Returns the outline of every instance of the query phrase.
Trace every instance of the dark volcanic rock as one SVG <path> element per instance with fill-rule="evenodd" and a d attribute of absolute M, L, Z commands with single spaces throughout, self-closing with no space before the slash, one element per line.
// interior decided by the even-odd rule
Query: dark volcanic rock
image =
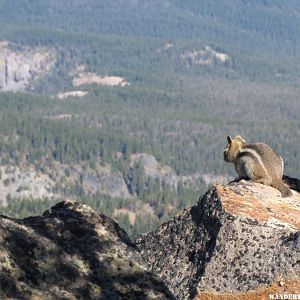
<path fill-rule="evenodd" d="M 124 231 L 111 219 L 103 215 L 98 214 L 88 207 L 74 202 L 61 202 L 40 216 L 19 220 L 0 216 L 0 299 L 153 299 L 174 299 L 164 283 L 148 270 L 135 246 Z"/>
<path fill-rule="evenodd" d="M 197 299 L 265 299 L 252 297 L 244 297 L 247 293 L 262 289 L 274 290 L 269 287 L 279 284 L 288 287 L 288 283 L 293 280 L 293 287 L 300 288 L 300 195 L 295 192 L 292 198 L 281 198 L 278 191 L 273 188 L 250 182 L 242 181 L 228 186 L 220 185 L 215 186 L 204 195 L 195 206 L 185 209 L 169 221 L 161 225 L 157 230 L 139 236 L 136 241 L 143 257 L 154 272 L 161 277 L 178 299 L 191 299 L 197 297 Z M 221 298 L 226 293 L 227 297 Z"/>

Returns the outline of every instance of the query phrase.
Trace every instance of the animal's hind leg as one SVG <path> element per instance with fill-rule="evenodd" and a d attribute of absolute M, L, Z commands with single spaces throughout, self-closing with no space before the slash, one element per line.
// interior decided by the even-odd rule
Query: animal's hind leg
<path fill-rule="evenodd" d="M 257 165 L 253 167 L 252 174 L 252 181 L 263 184 L 269 186 L 272 184 L 272 177 L 270 177 L 262 167 L 258 165 Z"/>

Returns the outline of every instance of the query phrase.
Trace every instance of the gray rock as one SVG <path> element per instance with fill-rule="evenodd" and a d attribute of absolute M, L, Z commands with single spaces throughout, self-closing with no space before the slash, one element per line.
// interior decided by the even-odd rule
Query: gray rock
<path fill-rule="evenodd" d="M 57 204 L 41 216 L 27 218 L 22 220 L 0 217 L 0 299 L 174 299 L 164 283 L 148 270 L 137 249 L 126 233 L 110 218 L 97 213 L 87 206 L 71 201 Z"/>
<path fill-rule="evenodd" d="M 47 75 L 53 67 L 56 61 L 56 54 L 54 50 L 40 47 L 35 48 L 25 47 L 15 49 L 7 42 L 0 42 L 0 91 L 24 91 L 33 82 L 42 76 Z"/>
<path fill-rule="evenodd" d="M 150 268 L 163 280 L 178 299 L 189 299 L 208 291 L 213 294 L 222 293 L 231 293 L 236 294 L 255 290 L 259 287 L 267 287 L 279 279 L 286 280 L 292 279 L 300 283 L 300 254 L 299 250 L 300 208 L 300 195 L 295 194 L 289 199 L 280 198 L 274 188 L 243 181 L 229 186 L 218 185 L 210 189 L 199 201 L 197 205 L 186 209 L 179 213 L 174 218 L 163 224 L 156 230 L 139 236 L 136 240 L 137 245 L 143 257 L 147 261 Z"/>

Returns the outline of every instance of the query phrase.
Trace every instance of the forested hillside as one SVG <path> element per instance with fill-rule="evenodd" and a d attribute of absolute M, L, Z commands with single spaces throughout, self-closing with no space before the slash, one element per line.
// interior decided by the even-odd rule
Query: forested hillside
<path fill-rule="evenodd" d="M 296 1 L 147 1 L 124 0 L 110 1 L 83 0 L 69 1 L 2 1 L 0 5 L 0 83 L 0 115 L 1 194 L 2 213 L 21 216 L 40 212 L 59 199 L 76 198 L 119 220 L 132 235 L 152 228 L 186 205 L 194 203 L 210 184 L 234 176 L 233 166 L 224 163 L 222 158 L 227 135 L 241 134 L 250 141 L 265 141 L 285 158 L 287 175 L 299 177 L 300 161 L 299 147 L 300 113 L 299 96 L 300 54 L 300 4 Z M 16 83 L 24 82 L 24 89 L 16 93 L 7 83 L 8 79 Z M 45 184 L 43 193 L 38 194 L 34 187 L 41 183 Z M 35 70 L 29 62 L 33 56 L 40 65 Z M 21 74 L 18 69 L 24 62 L 27 66 Z M 25 170 L 32 170 L 24 184 Z"/>

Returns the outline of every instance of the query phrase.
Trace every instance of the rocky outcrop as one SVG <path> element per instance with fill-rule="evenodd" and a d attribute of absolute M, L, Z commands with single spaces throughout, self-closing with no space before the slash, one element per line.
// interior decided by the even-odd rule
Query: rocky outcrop
<path fill-rule="evenodd" d="M 39 48 L 17 47 L 7 42 L 0 42 L 0 91 L 23 91 L 33 82 L 42 76 L 48 74 L 56 62 L 56 54 L 54 50 L 39 47 Z"/>
<path fill-rule="evenodd" d="M 300 290 L 300 196 L 296 191 L 291 198 L 281 198 L 279 192 L 273 188 L 247 181 L 243 181 L 227 185 L 217 185 L 213 187 L 199 200 L 198 204 L 184 210 L 152 232 L 139 236 L 136 241 L 138 248 L 151 269 L 166 283 L 177 299 L 264 299 L 264 295 L 279 292 L 288 292 L 292 293 Z M 290 180 L 293 187 L 300 186 L 297 180 Z M 289 178 L 285 176 L 285 182 L 289 183 Z"/>
<path fill-rule="evenodd" d="M 152 155 L 147 153 L 135 153 L 130 156 L 130 167 L 133 168 L 139 165 L 143 168 L 144 174 L 146 178 L 158 179 L 161 186 L 163 182 L 163 184 L 169 186 L 170 190 L 177 192 L 179 184 L 183 184 L 185 188 L 193 190 L 197 190 L 201 189 L 203 185 L 209 186 L 216 183 L 224 183 L 230 181 L 232 177 L 226 176 L 220 176 L 207 173 L 194 173 L 186 175 L 177 175 L 174 169 L 167 165 L 164 165 L 158 162 L 156 158 Z"/>
<path fill-rule="evenodd" d="M 123 176 L 120 172 L 113 172 L 111 164 L 102 164 L 98 161 L 95 169 L 90 168 L 87 164 L 82 164 L 71 166 L 55 163 L 50 167 L 45 167 L 41 173 L 37 167 L 31 164 L 16 166 L 12 164 L 0 166 L 0 206 L 6 207 L 10 201 L 16 201 L 24 199 L 45 199 L 54 200 L 62 197 L 60 192 L 69 186 L 75 184 L 79 181 L 86 194 L 90 193 L 94 195 L 98 193 L 108 195 L 113 198 L 122 198 L 127 199 L 132 197 L 129 191 Z M 48 118 L 55 120 L 71 119 L 71 114 L 60 114 Z"/>
<path fill-rule="evenodd" d="M 229 55 L 225 53 L 219 52 L 213 49 L 209 46 L 205 46 L 203 49 L 195 51 L 187 51 L 181 55 L 181 57 L 187 64 L 187 66 L 196 65 L 210 65 L 214 63 L 219 63 L 224 64 L 230 61 L 230 59 L 231 59 Z"/>
<path fill-rule="evenodd" d="M 60 202 L 42 215 L 21 220 L 0 216 L 0 299 L 195 299 L 199 300 L 214 299 L 269 299 L 269 294 L 284 293 L 299 293 L 300 287 L 300 194 L 294 191 L 293 197 L 283 199 L 276 189 L 247 181 L 243 181 L 227 185 L 215 185 L 202 197 L 196 205 L 185 209 L 154 231 L 139 236 L 134 244 L 125 232 L 110 218 L 97 213 L 87 206 L 73 201 Z M 284 181 L 295 189 L 300 190 L 299 180 L 284 177 Z"/>
<path fill-rule="evenodd" d="M 71 201 L 57 204 L 41 216 L 32 217 L 21 220 L 4 217 L 0 217 L 0 299 L 137 299 L 174 299 L 164 283 L 148 270 L 137 249 L 125 232 L 110 218 L 97 213 L 90 208 L 75 202 Z"/>
<path fill-rule="evenodd" d="M 55 184 L 53 180 L 47 176 L 43 174 L 39 173 L 32 167 L 23 168 L 11 165 L 7 165 L 5 166 L 0 166 L 0 172 L 1 176 L 0 181 L 0 206 L 4 207 L 13 199 L 24 199 L 28 198 L 33 199 L 42 199 L 46 198 L 50 200 L 58 199 L 59 195 L 52 192 Z"/>
<path fill-rule="evenodd" d="M 86 67 L 85 65 L 78 65 L 75 69 L 70 72 L 70 76 L 73 78 L 72 83 L 74 87 L 76 87 L 94 84 L 102 86 L 114 86 L 125 87 L 130 85 L 130 84 L 125 78 L 118 76 L 102 76 L 95 73 L 89 72 L 87 72 Z"/>

